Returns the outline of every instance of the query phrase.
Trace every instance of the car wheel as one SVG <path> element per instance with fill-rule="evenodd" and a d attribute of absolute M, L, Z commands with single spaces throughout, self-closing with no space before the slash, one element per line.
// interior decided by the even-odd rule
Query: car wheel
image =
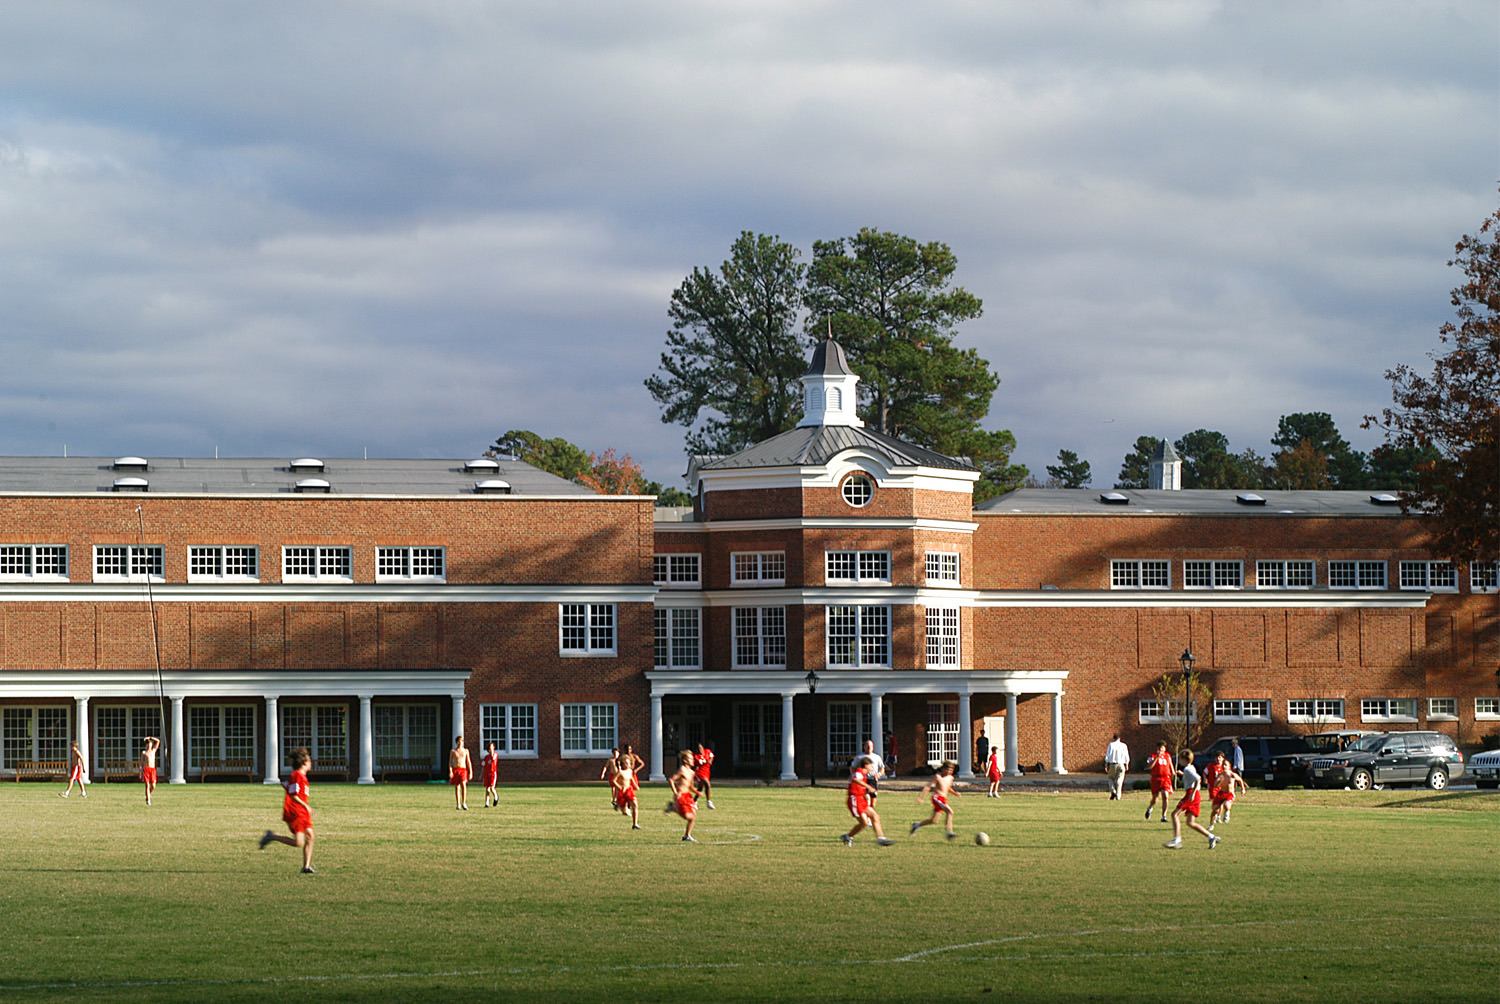
<path fill-rule="evenodd" d="M 1440 768 L 1434 768 L 1429 772 L 1426 782 L 1427 786 L 1430 790 L 1439 791 L 1446 789 L 1449 781 L 1447 773 Z"/>
<path fill-rule="evenodd" d="M 1350 781 L 1350 787 L 1355 790 L 1363 791 L 1370 790 L 1373 786 L 1373 778 L 1370 772 L 1364 769 L 1357 769 L 1352 775 Z"/>

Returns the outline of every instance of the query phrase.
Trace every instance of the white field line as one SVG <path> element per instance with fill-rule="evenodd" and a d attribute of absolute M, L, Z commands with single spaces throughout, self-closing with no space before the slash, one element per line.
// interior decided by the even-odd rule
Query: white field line
<path fill-rule="evenodd" d="M 781 960 L 764 962 L 704 962 L 585 966 L 544 966 L 421 972 L 356 973 L 211 980 L 174 979 L 107 982 L 67 982 L 0 985 L 0 993 L 51 990 L 99 990 L 165 987 L 260 986 L 395 980 L 644 972 L 785 969 L 905 964 L 924 961 L 934 954 L 1017 941 L 1090 937 L 1105 934 L 1130 934 L 1297 925 L 1319 925 L 1369 920 L 1365 918 L 1311 918 L 1304 920 L 1258 921 L 1195 925 L 1104 928 L 1046 934 L 1039 933 L 936 948 L 890 959 Z M 1186 957 L 1226 955 L 1348 952 L 1349 944 L 1333 946 L 1302 945 L 1270 948 L 1198 949 L 1168 949 L 1121 952 L 1062 952 L 980 956 L 961 960 L 973 962 L 1165 957 Z M 1445 916 L 1424 918 L 1401 917 L 1401 922 L 1481 922 L 1489 919 L 1476 916 Z M 1422 945 L 1405 942 L 1398 945 L 1363 946 L 1371 950 L 1447 949 L 1449 943 Z"/>

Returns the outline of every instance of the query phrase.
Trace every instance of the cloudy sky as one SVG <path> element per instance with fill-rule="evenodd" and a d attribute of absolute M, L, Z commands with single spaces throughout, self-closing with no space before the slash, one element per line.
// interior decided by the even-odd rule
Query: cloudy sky
<path fill-rule="evenodd" d="M 1327 410 L 1359 447 L 1379 442 L 1357 420 L 1390 400 L 1384 369 L 1423 360 L 1450 308 L 1452 244 L 1496 209 L 1500 166 L 1500 3 L 1477 2 L 994 2 L 895 4 L 815 1 L 514 3 L 411 0 L 230 4 L 60 1 L 0 7 L 0 455 L 295 456 L 473 456 L 511 427 L 632 453 L 655 479 L 679 484 L 683 438 L 642 387 L 663 348 L 669 293 L 694 266 L 718 265 L 741 229 L 779 235 L 802 248 L 870 226 L 950 244 L 985 314 L 960 330 L 1003 378 L 987 425 L 1016 433 L 1019 460 L 1038 472 L 1063 448 L 1078 450 L 1108 484 L 1136 436 L 1214 428 L 1263 453 L 1282 413 Z"/>

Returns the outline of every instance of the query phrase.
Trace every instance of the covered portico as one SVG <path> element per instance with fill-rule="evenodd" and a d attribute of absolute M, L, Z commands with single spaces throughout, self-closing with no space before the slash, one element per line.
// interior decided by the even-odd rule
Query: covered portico
<path fill-rule="evenodd" d="M 894 695 L 956 696 L 958 706 L 959 751 L 973 750 L 972 698 L 980 694 L 1002 694 L 1006 703 L 1005 767 L 1007 775 L 1019 777 L 1017 703 L 1022 696 L 1049 694 L 1051 701 L 1051 743 L 1053 770 L 1063 774 L 1061 698 L 1067 671 L 825 670 L 816 674 L 816 693 L 820 696 L 858 696 L 870 701 L 870 737 L 883 736 L 884 698 Z M 664 757 L 663 700 L 674 699 L 755 696 L 779 696 L 781 715 L 780 781 L 797 781 L 793 699 L 810 691 L 806 675 L 786 670 L 740 670 L 722 673 L 649 671 L 651 736 L 649 768 L 651 781 L 665 780 Z M 974 778 L 968 755 L 959 755 L 959 778 Z"/>

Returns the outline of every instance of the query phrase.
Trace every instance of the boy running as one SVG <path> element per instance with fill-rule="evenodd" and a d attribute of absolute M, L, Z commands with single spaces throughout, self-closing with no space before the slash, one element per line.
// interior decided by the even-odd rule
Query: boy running
<path fill-rule="evenodd" d="M 1221 838 L 1204 828 L 1198 821 L 1201 809 L 1201 779 L 1192 762 L 1192 750 L 1184 749 L 1180 755 L 1184 794 L 1171 816 L 1173 827 L 1173 838 L 1162 845 L 1169 849 L 1180 849 L 1182 845 L 1182 822 L 1184 815 L 1188 817 L 1187 822 L 1188 827 L 1203 834 L 1208 838 L 1210 850 L 1214 849 Z"/>
<path fill-rule="evenodd" d="M 610 755 L 603 765 L 599 779 L 607 784 L 611 790 L 611 805 L 614 809 L 614 795 L 613 776 L 617 769 L 617 762 L 621 752 L 617 747 L 611 749 Z"/>
<path fill-rule="evenodd" d="M 311 864 L 314 836 L 310 817 L 309 786 L 306 772 L 312 761 L 307 750 L 299 747 L 290 754 L 294 770 L 291 776 L 284 784 L 286 792 L 283 807 L 283 818 L 294 836 L 287 838 L 267 829 L 258 844 L 262 851 L 270 842 L 277 842 L 302 849 L 303 865 L 301 874 L 317 874 Z"/>
<path fill-rule="evenodd" d="M 1230 767 L 1223 752 L 1219 752 L 1212 768 L 1213 774 L 1207 783 L 1212 805 L 1211 819 L 1208 829 L 1213 831 L 1217 822 L 1228 820 L 1231 806 L 1235 796 L 1234 787 L 1238 783 L 1242 792 L 1247 789 L 1243 778 Z M 1208 776 L 1209 770 L 1204 771 Z"/>
<path fill-rule="evenodd" d="M 933 780 L 922 788 L 923 795 L 931 791 L 932 815 L 928 820 L 913 822 L 910 832 L 913 836 L 922 826 L 935 824 L 940 814 L 945 816 L 945 835 L 948 840 L 953 840 L 956 835 L 953 829 L 953 811 L 947 800 L 950 793 L 957 797 L 958 792 L 951 789 L 957 762 L 945 759 Z"/>
<path fill-rule="evenodd" d="M 145 801 L 147 805 L 152 804 L 152 795 L 157 783 L 156 754 L 161 743 L 158 738 L 148 736 L 143 739 L 144 745 L 139 759 L 141 779 L 145 788 Z"/>
<path fill-rule="evenodd" d="M 638 798 L 639 786 L 635 771 L 627 755 L 622 754 L 617 763 L 618 768 L 612 779 L 612 786 L 615 791 L 615 804 L 621 813 L 631 816 L 632 829 L 640 829 L 638 813 Z"/>
<path fill-rule="evenodd" d="M 714 754 L 711 748 L 707 748 L 701 742 L 696 748 L 694 777 L 695 788 L 700 792 L 709 809 L 715 809 L 712 799 L 712 788 L 710 778 L 711 769 L 714 758 Z"/>
<path fill-rule="evenodd" d="M 1159 796 L 1161 800 L 1161 821 L 1167 821 L 1168 804 L 1173 794 L 1175 770 L 1166 742 L 1158 742 L 1155 752 L 1146 760 L 1150 773 L 1152 797 L 1145 812 L 1145 819 L 1150 820 L 1152 809 Z"/>
<path fill-rule="evenodd" d="M 867 776 L 869 761 L 862 757 L 856 761 L 849 779 L 846 802 L 848 810 L 855 820 L 855 824 L 848 833 L 839 836 L 845 847 L 853 846 L 853 837 L 867 826 L 874 830 L 879 845 L 887 846 L 895 842 L 883 834 L 879 816 L 870 804 L 870 794 L 876 790 L 868 783 Z"/>
<path fill-rule="evenodd" d="M 78 782 L 81 797 L 87 798 L 87 771 L 83 756 L 78 743 L 74 742 L 71 746 L 69 782 L 67 790 L 61 793 L 61 797 L 67 798 L 72 790 L 74 783 Z"/>
<path fill-rule="evenodd" d="M 696 842 L 692 834 L 696 816 L 696 801 L 694 789 L 694 771 L 695 757 L 692 751 L 683 750 L 679 754 L 679 769 L 669 778 L 674 798 L 669 801 L 664 811 L 668 813 L 676 813 L 686 820 L 686 830 L 682 840 L 686 842 Z"/>
<path fill-rule="evenodd" d="M 470 753 L 463 744 L 463 735 L 455 737 L 455 748 L 450 752 L 449 773 L 449 782 L 455 789 L 455 810 L 467 810 L 467 784 L 472 771 L 472 762 Z"/>
<path fill-rule="evenodd" d="M 489 741 L 487 745 L 486 751 L 481 760 L 485 789 L 485 807 L 498 807 L 498 796 L 495 789 L 498 777 L 498 763 L 497 746 L 494 741 Z"/>

